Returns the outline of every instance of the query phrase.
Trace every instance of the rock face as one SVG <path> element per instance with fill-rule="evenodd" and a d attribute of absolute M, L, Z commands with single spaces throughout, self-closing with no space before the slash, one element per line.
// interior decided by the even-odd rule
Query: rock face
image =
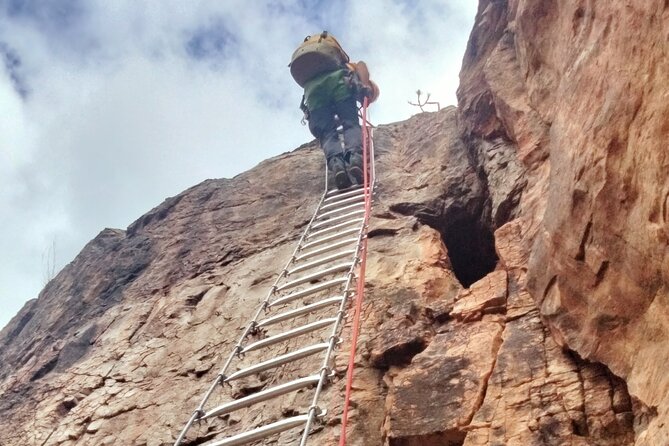
<path fill-rule="evenodd" d="M 663 141 L 667 141 L 669 7 L 662 2 L 526 1 L 482 0 L 460 74 L 459 106 L 376 129 L 378 184 L 370 228 L 366 293 L 347 444 L 360 446 L 633 445 L 669 445 L 669 381 L 663 367 L 669 355 L 669 156 Z M 322 155 L 313 142 L 229 180 L 208 180 L 163 203 L 124 230 L 105 230 L 0 332 L 0 446 L 115 445 L 152 446 L 171 445 L 290 254 L 316 205 L 322 188 Z M 335 377 L 321 398 L 330 411 L 314 432 L 313 445 L 338 445 L 348 347 L 345 340 L 335 359 Z M 268 419 L 269 412 L 261 407 L 195 427 L 186 444 L 195 445 Z M 277 374 L 242 383 L 230 391 L 239 398 L 291 373 L 287 367 Z M 271 403 L 285 416 L 303 411 L 310 403 L 299 397 Z M 268 444 L 294 445 L 298 434 L 288 432 Z"/>
<path fill-rule="evenodd" d="M 516 219 L 496 232 L 497 243 L 507 243 L 506 234 L 520 234 L 517 249 L 527 254 L 527 288 L 557 344 L 588 360 L 606 364 L 612 372 L 624 379 L 644 416 L 637 426 L 637 444 L 669 444 L 669 429 L 665 422 L 669 414 L 669 381 L 661 358 L 669 358 L 667 314 L 669 291 L 669 213 L 669 156 L 665 143 L 669 130 L 667 125 L 669 4 L 646 2 L 596 2 L 571 0 L 563 1 L 483 1 L 464 61 L 459 93 L 464 137 L 483 154 L 489 141 L 500 140 L 514 146 L 526 180 Z"/>

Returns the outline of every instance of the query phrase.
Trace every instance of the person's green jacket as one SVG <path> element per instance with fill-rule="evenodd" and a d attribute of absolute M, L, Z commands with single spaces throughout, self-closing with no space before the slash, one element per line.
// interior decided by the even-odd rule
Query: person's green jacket
<path fill-rule="evenodd" d="M 304 99 L 306 106 L 309 111 L 313 111 L 332 103 L 337 103 L 347 99 L 353 96 L 354 92 L 352 91 L 350 77 L 352 73 L 348 68 L 342 68 L 337 70 L 321 74 L 306 82 L 304 89 Z"/>

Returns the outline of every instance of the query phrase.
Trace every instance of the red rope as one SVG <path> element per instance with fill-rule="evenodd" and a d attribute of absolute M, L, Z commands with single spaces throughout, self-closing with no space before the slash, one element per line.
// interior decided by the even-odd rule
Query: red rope
<path fill-rule="evenodd" d="M 351 347 L 347 371 L 345 397 L 342 421 L 342 426 L 339 446 L 345 446 L 346 442 L 346 431 L 348 419 L 348 412 L 352 388 L 354 367 L 357 343 L 359 335 L 360 321 L 365 284 L 365 277 L 367 250 L 367 239 L 364 235 L 362 242 L 361 251 L 361 260 L 356 289 L 356 299 L 354 313 L 354 319 L 352 328 Z M 369 132 L 367 124 L 367 115 L 368 99 L 365 97 L 362 110 L 363 128 L 363 162 L 364 180 L 363 182 L 365 202 L 365 214 L 363 224 L 367 227 L 371 211 L 371 185 L 372 180 L 369 169 Z"/>

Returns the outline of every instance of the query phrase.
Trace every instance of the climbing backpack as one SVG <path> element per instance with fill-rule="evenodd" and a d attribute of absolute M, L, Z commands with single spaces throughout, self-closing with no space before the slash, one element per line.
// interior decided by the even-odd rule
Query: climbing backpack
<path fill-rule="evenodd" d="M 322 73 L 340 68 L 349 61 L 349 57 L 335 38 L 326 31 L 321 33 L 306 37 L 304 41 L 295 51 L 292 56 L 291 63 L 289 64 L 291 75 L 300 86 L 303 88 L 307 81 Z"/>

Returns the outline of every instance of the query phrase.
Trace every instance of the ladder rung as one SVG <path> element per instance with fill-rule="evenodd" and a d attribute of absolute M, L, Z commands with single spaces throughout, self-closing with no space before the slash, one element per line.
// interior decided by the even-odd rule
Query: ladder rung
<path fill-rule="evenodd" d="M 365 202 L 360 202 L 362 203 L 358 203 L 346 206 L 333 210 L 325 212 L 321 214 L 318 214 L 316 220 L 321 221 L 326 218 L 328 218 L 341 212 L 349 211 L 360 208 L 364 210 Z"/>
<path fill-rule="evenodd" d="M 359 196 L 354 196 L 330 203 L 326 204 L 321 207 L 319 211 L 321 212 L 341 207 L 348 204 L 355 203 L 360 201 L 364 201 L 365 195 L 357 195 Z"/>
<path fill-rule="evenodd" d="M 316 344 L 290 353 L 279 356 L 273 358 L 240 370 L 227 377 L 224 381 L 227 382 L 238 379 L 277 367 L 284 364 L 310 356 L 326 349 L 330 346 L 330 342 Z"/>
<path fill-rule="evenodd" d="M 275 316 L 259 321 L 256 326 L 259 328 L 263 328 L 273 324 L 294 318 L 320 309 L 336 303 L 341 304 L 341 301 L 345 298 L 342 296 L 336 296 L 319 301 L 308 305 L 279 314 Z"/>
<path fill-rule="evenodd" d="M 348 192 L 336 195 L 333 195 L 323 201 L 323 204 L 337 201 L 358 195 L 364 195 L 364 192 L 362 188 L 354 190 Z"/>
<path fill-rule="evenodd" d="M 347 278 L 338 278 L 328 281 L 320 283 L 312 287 L 302 290 L 293 293 L 279 298 L 272 302 L 268 303 L 268 308 L 278 305 L 288 303 L 292 301 L 321 291 L 330 288 L 340 285 L 344 284 L 347 280 Z"/>
<path fill-rule="evenodd" d="M 317 384 L 320 379 L 320 374 L 302 378 L 264 390 L 237 400 L 232 401 L 219 406 L 213 409 L 202 416 L 201 420 L 208 418 L 227 414 L 235 411 L 239 409 L 246 408 L 258 403 L 301 389 L 310 385 Z"/>
<path fill-rule="evenodd" d="M 354 227 L 347 230 L 341 231 L 337 233 L 317 239 L 313 241 L 303 244 L 301 248 L 303 250 L 311 248 L 337 239 L 346 236 L 353 234 L 359 233 L 362 229 Z"/>
<path fill-rule="evenodd" d="M 360 223 L 364 222 L 364 217 L 360 218 L 356 218 L 348 220 L 340 224 L 335 225 L 327 228 L 312 232 L 312 233 L 308 234 L 308 237 L 311 238 L 325 234 L 330 232 L 337 231 L 342 228 L 344 228 L 354 223 Z"/>
<path fill-rule="evenodd" d="M 250 351 L 269 346 L 316 330 L 324 328 L 335 323 L 338 318 L 328 318 L 316 321 L 306 325 L 262 339 L 250 344 L 243 349 L 240 353 L 246 353 Z"/>
<path fill-rule="evenodd" d="M 328 256 L 306 263 L 299 265 L 292 269 L 287 271 L 288 276 L 310 269 L 344 257 L 350 256 L 354 256 L 356 253 L 356 249 L 351 249 L 353 250 L 348 250 L 339 252 L 332 255 Z"/>
<path fill-rule="evenodd" d="M 350 187 L 342 190 L 338 189 L 332 189 L 328 191 L 327 190 L 326 197 L 341 195 L 353 191 L 362 190 L 364 186 L 360 185 L 354 185 Z"/>
<path fill-rule="evenodd" d="M 263 426 L 257 428 L 207 445 L 205 446 L 237 446 L 247 444 L 285 431 L 302 425 L 305 425 L 310 415 L 306 414 L 285 419 Z"/>
<path fill-rule="evenodd" d="M 336 265 L 308 275 L 303 276 L 299 278 L 286 283 L 278 287 L 277 291 L 282 291 L 299 285 L 305 283 L 311 282 L 336 273 L 350 270 L 353 265 L 353 262 L 348 262 Z"/>
<path fill-rule="evenodd" d="M 361 209 L 356 211 L 355 211 L 339 216 L 320 222 L 314 222 L 311 228 L 316 229 L 334 223 L 338 223 L 347 219 L 348 218 L 356 216 L 364 216 L 365 212 L 365 209 Z"/>
<path fill-rule="evenodd" d="M 316 256 L 344 247 L 346 247 L 352 244 L 357 245 L 358 241 L 358 237 L 354 238 L 343 240 L 321 248 L 306 252 L 295 257 L 295 261 L 299 261 Z"/>

